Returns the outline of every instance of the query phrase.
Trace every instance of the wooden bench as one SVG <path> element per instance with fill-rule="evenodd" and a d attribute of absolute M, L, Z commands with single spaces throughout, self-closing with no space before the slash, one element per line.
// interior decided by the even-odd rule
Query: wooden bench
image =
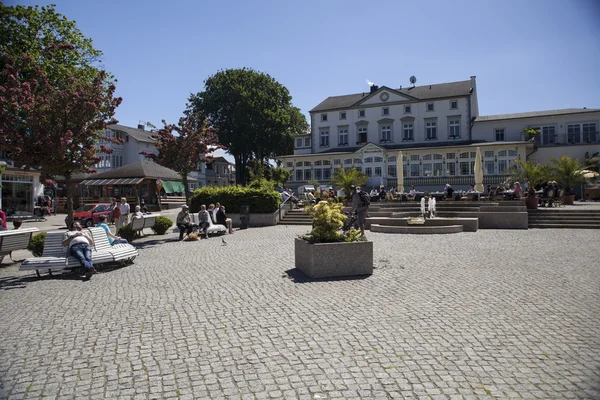
<path fill-rule="evenodd" d="M 130 225 L 133 231 L 143 236 L 143 230 L 146 228 L 150 228 L 156 224 L 156 218 L 160 216 L 160 214 L 149 214 L 144 216 L 141 218 L 133 218 Z"/>
<path fill-rule="evenodd" d="M 21 261 L 12 259 L 12 251 L 17 250 L 23 250 L 27 249 L 31 241 L 33 233 L 38 232 L 39 228 L 21 228 L 23 229 L 0 231 L 0 263 L 6 255 L 9 255 L 12 261 Z"/>

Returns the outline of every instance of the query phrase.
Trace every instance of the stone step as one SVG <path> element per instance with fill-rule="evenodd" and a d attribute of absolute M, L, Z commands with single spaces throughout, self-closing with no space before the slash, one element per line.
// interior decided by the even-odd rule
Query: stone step
<path fill-rule="evenodd" d="M 533 215 L 529 214 L 529 220 L 577 220 L 596 221 L 600 221 L 600 216 L 580 215 L 550 215 L 546 216 L 538 215 Z"/>
<path fill-rule="evenodd" d="M 459 233 L 464 231 L 462 225 L 431 226 L 412 225 L 408 226 L 387 226 L 376 224 L 371 225 L 371 232 L 391 233 L 402 234 L 442 234 Z"/>
<path fill-rule="evenodd" d="M 310 226 L 312 225 L 312 221 L 296 221 L 283 220 L 279 221 L 278 225 L 301 225 Z"/>
<path fill-rule="evenodd" d="M 600 229 L 600 224 L 593 224 L 571 223 L 539 223 L 529 223 L 529 228 L 531 229 L 535 228 L 542 229 Z"/>

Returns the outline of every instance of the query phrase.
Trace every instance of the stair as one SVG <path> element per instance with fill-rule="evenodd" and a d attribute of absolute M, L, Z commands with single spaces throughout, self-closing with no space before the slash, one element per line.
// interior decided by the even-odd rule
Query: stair
<path fill-rule="evenodd" d="M 586 210 L 564 209 L 555 209 L 528 210 L 528 225 L 530 229 L 534 228 L 543 229 L 600 229 L 600 210 Z"/>
<path fill-rule="evenodd" d="M 446 234 L 463 232 L 463 225 L 428 226 L 422 225 L 396 226 L 386 225 L 372 224 L 370 229 L 372 232 L 391 233 L 414 234 Z"/>
<path fill-rule="evenodd" d="M 310 215 L 304 214 L 302 209 L 295 209 L 287 212 L 285 216 L 278 222 L 278 225 L 312 225 L 312 219 Z"/>

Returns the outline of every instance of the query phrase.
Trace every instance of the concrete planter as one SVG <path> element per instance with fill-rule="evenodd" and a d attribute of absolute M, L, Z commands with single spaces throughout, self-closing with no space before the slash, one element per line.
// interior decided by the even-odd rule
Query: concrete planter
<path fill-rule="evenodd" d="M 300 238 L 295 238 L 295 267 L 311 278 L 317 278 L 340 277 L 362 275 L 371 275 L 373 272 L 373 242 L 368 241 L 364 242 L 352 242 L 318 243 L 312 244 Z"/>

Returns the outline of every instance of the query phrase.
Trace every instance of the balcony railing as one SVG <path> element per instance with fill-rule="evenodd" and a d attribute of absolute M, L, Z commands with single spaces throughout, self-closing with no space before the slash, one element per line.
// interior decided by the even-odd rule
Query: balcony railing
<path fill-rule="evenodd" d="M 471 175 L 472 176 L 464 176 L 416 177 L 415 178 L 405 177 L 404 182 L 404 187 L 416 186 L 414 187 L 425 186 L 439 186 L 443 187 L 447 183 L 451 185 L 470 185 L 475 183 L 475 177 Z M 497 185 L 504 182 L 508 178 L 513 175 L 502 174 L 500 175 L 484 175 L 484 185 L 490 184 L 491 185 Z M 389 187 L 397 187 L 397 178 L 387 178 L 387 183 Z"/>
<path fill-rule="evenodd" d="M 586 144 L 596 144 L 600 143 L 600 132 L 596 131 L 594 132 L 565 133 L 557 134 L 549 134 L 549 135 L 541 133 L 535 136 L 534 142 L 540 147 L 549 146 L 579 145 Z"/>

